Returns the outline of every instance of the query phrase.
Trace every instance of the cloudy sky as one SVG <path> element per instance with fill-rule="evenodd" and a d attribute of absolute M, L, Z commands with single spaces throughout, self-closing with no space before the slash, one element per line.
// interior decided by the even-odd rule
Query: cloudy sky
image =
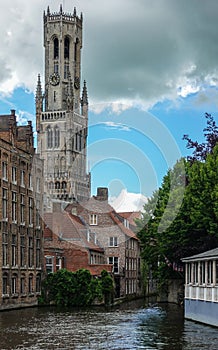
<path fill-rule="evenodd" d="M 94 194 L 97 186 L 109 186 L 112 195 L 116 195 L 121 189 L 126 188 L 129 192 L 142 193 L 148 196 L 158 186 L 167 169 L 182 155 L 187 155 L 186 145 L 181 136 L 188 134 L 194 139 L 201 141 L 202 131 L 205 126 L 204 112 L 210 112 L 217 118 L 218 84 L 218 1 L 214 0 L 101 0 L 62 0 L 64 12 L 72 12 L 75 5 L 78 13 L 83 12 L 84 26 L 82 61 L 82 77 L 87 81 L 90 111 L 89 151 L 89 168 L 92 172 L 92 190 Z M 0 25 L 1 39 L 0 62 L 0 113 L 8 113 L 10 108 L 16 108 L 20 123 L 34 118 L 34 94 L 38 72 L 43 76 L 43 53 L 42 17 L 43 11 L 49 4 L 51 12 L 59 10 L 60 0 L 8 0 L 0 3 Z"/>

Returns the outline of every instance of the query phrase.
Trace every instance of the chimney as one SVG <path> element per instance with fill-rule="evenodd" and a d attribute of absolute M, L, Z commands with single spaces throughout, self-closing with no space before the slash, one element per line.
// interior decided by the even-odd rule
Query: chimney
<path fill-rule="evenodd" d="M 96 199 L 102 201 L 108 201 L 108 188 L 106 187 L 101 187 L 97 188 L 97 195 Z"/>

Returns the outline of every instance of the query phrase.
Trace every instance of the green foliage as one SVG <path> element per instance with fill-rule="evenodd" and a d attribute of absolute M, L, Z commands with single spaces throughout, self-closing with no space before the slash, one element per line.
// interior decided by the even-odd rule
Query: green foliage
<path fill-rule="evenodd" d="M 113 279 L 107 272 L 103 270 L 101 279 L 95 278 L 97 279 L 93 279 L 89 271 L 85 269 L 81 269 L 75 272 L 72 272 L 65 269 L 61 269 L 54 273 L 49 274 L 43 282 L 42 295 L 40 299 L 40 303 L 48 303 L 52 302 L 57 305 L 68 306 L 87 306 L 92 304 L 96 299 L 101 300 L 107 295 L 106 300 L 109 293 L 113 294 Z"/>
<path fill-rule="evenodd" d="M 204 160 L 186 161 L 182 159 L 175 165 L 173 169 L 168 171 L 159 190 L 155 192 L 144 207 L 145 212 L 142 219 L 137 221 L 139 231 L 138 236 L 142 243 L 142 256 L 149 269 L 162 285 L 169 278 L 175 278 L 181 276 L 181 272 L 176 272 L 172 267 L 181 264 L 181 258 L 195 254 L 218 246 L 218 144 L 211 149 Z"/>
<path fill-rule="evenodd" d="M 105 269 L 101 273 L 101 285 L 102 293 L 104 296 L 105 305 L 109 305 L 109 304 L 113 303 L 114 291 L 114 282 L 112 278 Z"/>

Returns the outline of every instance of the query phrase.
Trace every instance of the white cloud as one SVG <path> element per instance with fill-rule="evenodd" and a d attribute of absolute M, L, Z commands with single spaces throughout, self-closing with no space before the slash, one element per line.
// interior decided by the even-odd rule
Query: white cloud
<path fill-rule="evenodd" d="M 144 195 L 140 194 L 127 192 L 127 190 L 123 189 L 118 196 L 118 197 L 109 198 L 109 201 L 112 207 L 118 212 L 134 212 L 143 211 L 144 206 L 147 201 L 147 199 Z"/>
<path fill-rule="evenodd" d="M 156 103 L 165 99 L 174 100 L 180 95 L 185 97 L 208 85 L 217 86 L 218 56 L 218 35 L 217 26 L 218 4 L 217 0 L 210 0 L 210 4 L 204 0 L 161 0 L 157 2 L 149 0 L 112 0 L 103 4 L 101 0 L 73 0 L 64 0 L 63 5 L 64 11 L 72 13 L 75 5 L 79 14 L 83 11 L 84 19 L 84 27 L 82 61 L 82 78 L 87 80 L 90 103 L 90 109 L 97 113 L 109 107 L 112 112 L 117 114 L 136 105 L 140 108 L 147 109 Z M 59 11 L 60 0 L 9 0 L 0 4 L 0 30 L 1 36 L 0 69 L 0 92 L 11 93 L 17 86 L 22 86 L 34 92 L 38 73 L 43 74 L 43 12 L 49 4 L 51 12 Z"/>
<path fill-rule="evenodd" d="M 126 125 L 120 123 L 116 123 L 112 121 L 106 121 L 108 122 L 103 122 L 102 124 L 107 126 L 108 127 L 124 131 L 130 131 L 130 128 Z"/>

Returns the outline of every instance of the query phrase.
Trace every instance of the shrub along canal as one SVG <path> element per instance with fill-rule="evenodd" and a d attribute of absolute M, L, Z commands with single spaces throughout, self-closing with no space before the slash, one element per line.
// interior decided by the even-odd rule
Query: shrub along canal
<path fill-rule="evenodd" d="M 137 302 L 127 303 L 108 311 L 98 308 L 87 310 L 48 308 L 47 307 L 23 309 L 3 312 L 0 313 L 0 346 L 1 350 L 12 349 L 56 349 L 60 350 L 65 349 L 110 349 L 114 350 L 141 349 L 197 350 L 217 350 L 218 346 L 218 334 L 217 329 L 208 326 L 197 324 L 183 319 L 183 310 L 175 305 L 161 305 L 153 307 L 144 307 Z"/>

